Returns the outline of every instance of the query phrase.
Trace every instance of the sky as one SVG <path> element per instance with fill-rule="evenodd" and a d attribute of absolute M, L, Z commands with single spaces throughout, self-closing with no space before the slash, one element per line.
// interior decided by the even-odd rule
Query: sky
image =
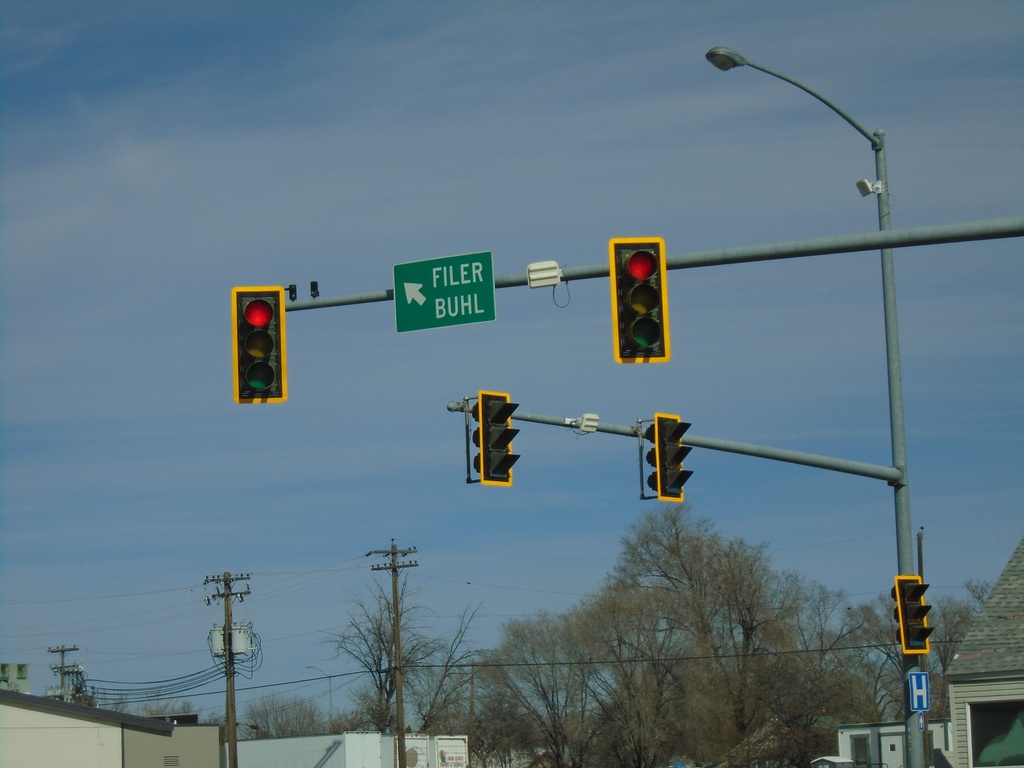
<path fill-rule="evenodd" d="M 828 108 L 793 86 L 748 67 L 721 73 L 703 55 L 722 44 L 827 96 L 869 130 L 885 130 L 893 229 L 1020 217 L 1024 192 L 1024 6 L 1016 2 L 553 2 L 40 2 L 0 9 L 0 419 L 0 661 L 30 664 L 33 694 L 55 684 L 48 647 L 70 646 L 90 681 L 137 683 L 189 676 L 212 665 L 206 635 L 224 616 L 206 576 L 245 573 L 251 593 L 233 612 L 261 636 L 263 666 L 238 684 L 239 707 L 262 695 L 298 696 L 340 708 L 359 678 L 331 646 L 353 604 L 388 574 L 370 569 L 393 541 L 419 564 L 404 570 L 412 597 L 442 630 L 467 606 L 480 606 L 470 639 L 480 649 L 496 643 L 504 621 L 567 609 L 599 590 L 632 526 L 661 502 L 641 499 L 636 440 L 520 421 L 512 488 L 466 484 L 463 417 L 446 406 L 483 390 L 508 392 L 523 412 L 629 426 L 658 412 L 679 414 L 697 435 L 891 465 L 879 255 L 877 251 L 669 271 L 672 361 L 658 366 L 614 363 L 607 279 L 497 290 L 495 321 L 398 334 L 393 301 L 287 312 L 288 401 L 280 405 L 238 405 L 232 400 L 231 287 L 318 283 L 322 299 L 393 289 L 394 264 L 490 251 L 496 276 L 524 275 L 529 262 L 555 260 L 564 268 L 606 264 L 610 237 L 663 237 L 670 255 L 877 231 L 877 203 L 854 186 L 875 173 L 870 143 Z M 1024 532 L 1024 263 L 1020 238 L 895 250 L 912 530 L 920 536 L 929 597 L 966 597 L 965 581 L 995 581 Z M 697 448 L 687 457 L 686 505 L 723 536 L 763 545 L 774 563 L 863 602 L 887 592 L 897 571 L 893 492 L 884 481 Z M 223 680 L 185 695 L 205 715 L 223 710 Z"/>

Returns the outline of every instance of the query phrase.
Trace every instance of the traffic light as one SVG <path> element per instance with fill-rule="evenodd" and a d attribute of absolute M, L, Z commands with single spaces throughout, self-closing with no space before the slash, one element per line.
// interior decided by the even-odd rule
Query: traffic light
<path fill-rule="evenodd" d="M 234 398 L 237 403 L 256 403 L 283 402 L 287 397 L 287 381 L 286 377 L 284 287 L 236 287 L 232 289 L 232 309 L 234 368 Z"/>
<path fill-rule="evenodd" d="M 609 241 L 612 322 L 615 360 L 619 363 L 646 363 L 667 362 L 670 358 L 669 325 L 664 239 L 659 238 L 616 238 Z"/>
<path fill-rule="evenodd" d="M 891 594 L 897 604 L 893 614 L 899 626 L 898 635 L 903 653 L 909 655 L 921 655 L 930 653 L 929 636 L 934 629 L 927 624 L 927 615 L 932 607 L 924 602 L 924 595 L 929 585 L 924 583 L 920 575 L 897 575 Z"/>
<path fill-rule="evenodd" d="M 511 442 L 520 430 L 511 428 L 511 415 L 518 407 L 518 403 L 511 403 L 509 394 L 484 391 L 480 391 L 474 413 L 479 425 L 473 435 L 473 440 L 479 450 L 475 460 L 475 466 L 482 484 L 511 486 L 512 482 L 511 468 L 521 456 L 512 453 Z"/>
<path fill-rule="evenodd" d="M 684 499 L 683 486 L 693 473 L 683 468 L 683 461 L 692 448 L 682 444 L 682 437 L 691 425 L 682 421 L 675 415 L 656 413 L 653 424 L 645 431 L 645 438 L 652 441 L 654 445 L 646 455 L 647 462 L 655 469 L 647 478 L 648 486 L 657 493 L 657 498 L 661 500 L 682 502 Z"/>

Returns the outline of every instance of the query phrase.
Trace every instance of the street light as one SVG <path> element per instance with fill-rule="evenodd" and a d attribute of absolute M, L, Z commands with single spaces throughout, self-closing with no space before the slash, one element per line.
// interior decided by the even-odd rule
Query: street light
<path fill-rule="evenodd" d="M 895 276 L 891 248 L 882 248 L 881 255 L 884 318 L 887 361 L 891 439 L 893 467 L 899 471 L 900 479 L 893 481 L 898 565 L 898 574 L 914 574 L 907 466 L 906 443 L 896 302 Z M 867 193 L 876 192 L 879 230 L 890 230 L 889 199 L 884 131 L 870 132 L 830 100 L 796 80 L 750 61 L 733 49 L 716 45 L 705 54 L 705 58 L 718 69 L 724 71 L 739 67 L 747 66 L 794 85 L 830 108 L 869 141 L 874 152 L 877 179 Z M 911 768 L 924 768 L 923 735 L 917 731 L 915 716 L 905 710 L 907 742 L 909 746 L 909 764 Z M 904 674 L 917 670 L 916 658 L 904 655 Z M 864 195 L 862 182 L 858 182 L 858 188 Z"/>
<path fill-rule="evenodd" d="M 305 669 L 315 670 L 325 677 L 328 683 L 329 695 L 329 710 L 328 721 L 333 715 L 333 688 L 331 676 L 324 672 L 314 665 L 306 665 Z"/>

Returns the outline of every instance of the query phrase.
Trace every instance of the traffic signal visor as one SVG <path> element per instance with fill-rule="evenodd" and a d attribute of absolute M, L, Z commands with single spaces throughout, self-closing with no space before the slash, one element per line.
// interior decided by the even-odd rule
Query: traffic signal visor
<path fill-rule="evenodd" d="M 512 484 L 512 467 L 520 457 L 512 452 L 511 441 L 520 431 L 511 427 L 511 415 L 518 408 L 518 404 L 510 402 L 510 396 L 506 393 L 479 391 L 474 414 L 479 424 L 474 434 L 474 441 L 479 450 L 475 461 L 481 484 L 508 486 Z"/>
<path fill-rule="evenodd" d="M 921 655 L 930 653 L 930 644 L 929 637 L 934 628 L 928 626 L 927 615 L 931 608 L 925 601 L 924 595 L 929 585 L 924 583 L 920 575 L 896 575 L 892 594 L 897 604 L 894 610 L 894 618 L 898 621 L 899 627 L 898 633 L 903 653 L 909 655 Z"/>
<path fill-rule="evenodd" d="M 236 403 L 256 403 L 283 402 L 287 397 L 286 361 L 285 348 L 284 288 L 271 286 L 237 287 L 232 289 L 232 314 L 234 370 L 234 398 Z"/>
<path fill-rule="evenodd" d="M 680 420 L 679 416 L 675 415 L 656 413 L 653 425 L 645 432 L 645 437 L 655 443 L 646 456 L 647 461 L 654 469 L 647 479 L 648 487 L 655 491 L 659 500 L 680 502 L 684 501 L 683 485 L 693 473 L 683 468 L 683 461 L 692 448 L 682 444 L 682 437 L 691 425 Z"/>
<path fill-rule="evenodd" d="M 670 358 L 669 323 L 664 239 L 658 238 L 616 238 L 609 241 L 609 251 L 612 323 L 615 360 L 619 363 L 644 363 L 667 362 Z"/>

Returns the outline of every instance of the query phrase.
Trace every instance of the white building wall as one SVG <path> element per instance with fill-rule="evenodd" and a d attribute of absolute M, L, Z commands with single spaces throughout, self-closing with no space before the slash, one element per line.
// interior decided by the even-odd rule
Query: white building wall
<path fill-rule="evenodd" d="M 341 768 L 382 768 L 382 738 L 378 732 L 350 732 L 348 733 L 268 739 L 242 740 L 238 742 L 238 768 Z"/>
<path fill-rule="evenodd" d="M 344 768 L 343 734 L 238 741 L 238 768 L 309 768 L 313 766 L 320 768 Z"/>
<path fill-rule="evenodd" d="M 397 768 L 396 740 L 391 734 L 383 735 L 377 732 L 349 732 L 342 734 L 308 736 L 272 739 L 243 740 L 238 742 L 238 768 L 347 768 Z M 431 737 L 421 734 L 407 734 L 405 738 L 407 768 L 468 768 L 467 736 L 445 736 Z"/>
<path fill-rule="evenodd" d="M 114 725 L 108 725 L 12 706 L 1 706 L 0 711 L 0 765 L 21 768 L 67 768 L 71 766 L 94 768 L 122 768 L 121 727 Z"/>
<path fill-rule="evenodd" d="M 853 760 L 852 737 L 867 736 L 869 743 L 870 757 L 872 766 L 886 768 L 904 768 L 905 725 L 900 721 L 890 723 L 872 723 L 841 725 L 838 729 L 838 755 Z M 928 720 L 928 728 L 932 736 L 932 741 L 936 749 L 948 749 L 950 721 L 944 719 Z"/>

